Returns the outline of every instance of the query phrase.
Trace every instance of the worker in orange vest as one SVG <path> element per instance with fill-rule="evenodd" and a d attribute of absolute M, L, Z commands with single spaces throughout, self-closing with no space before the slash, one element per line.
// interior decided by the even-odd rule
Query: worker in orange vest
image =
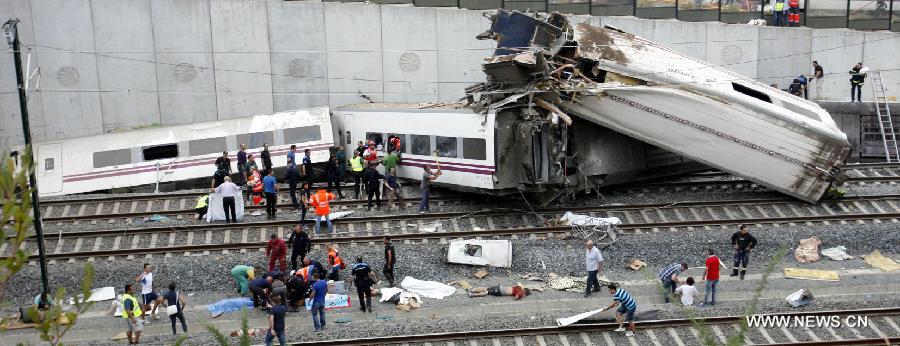
<path fill-rule="evenodd" d="M 335 195 L 328 190 L 323 189 L 319 189 L 316 194 L 310 197 L 309 204 L 315 207 L 316 216 L 315 217 L 316 222 L 314 230 L 314 233 L 318 234 L 320 229 L 322 218 L 326 221 L 329 233 L 333 233 L 333 225 L 330 219 L 330 201 L 335 200 Z"/>
<path fill-rule="evenodd" d="M 788 18 L 789 26 L 800 26 L 800 17 L 799 0 L 788 0 L 789 10 Z"/>
<path fill-rule="evenodd" d="M 339 255 L 338 250 L 336 245 L 331 245 L 327 247 L 328 253 L 327 257 L 328 263 L 332 266 L 329 272 L 328 277 L 329 280 L 340 281 L 339 272 L 346 267 Z"/>

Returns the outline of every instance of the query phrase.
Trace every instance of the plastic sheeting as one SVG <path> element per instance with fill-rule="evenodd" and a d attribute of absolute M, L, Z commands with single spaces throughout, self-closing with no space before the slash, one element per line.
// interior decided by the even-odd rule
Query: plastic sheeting
<path fill-rule="evenodd" d="M 566 225 L 585 225 L 600 226 L 617 225 L 621 224 L 621 220 L 617 217 L 601 218 L 593 217 L 586 215 L 575 214 L 571 212 L 566 212 L 560 219 L 560 221 L 566 221 Z"/>
<path fill-rule="evenodd" d="M 855 257 L 847 254 L 845 246 L 839 246 L 831 248 L 821 250 L 821 255 L 825 256 L 831 259 L 831 260 L 840 261 L 848 259 L 852 259 Z"/>
<path fill-rule="evenodd" d="M 871 254 L 864 256 L 865 262 L 875 267 L 887 272 L 892 272 L 900 269 L 900 264 L 899 264 L 891 259 L 882 255 L 879 250 L 874 250 Z"/>
<path fill-rule="evenodd" d="M 410 292 L 418 294 L 424 297 L 438 299 L 442 299 L 455 293 L 456 289 L 453 287 L 439 282 L 419 280 L 409 276 L 406 276 L 401 283 L 401 287 Z"/>
<path fill-rule="evenodd" d="M 806 239 L 801 239 L 797 248 L 794 253 L 795 258 L 798 262 L 803 263 L 814 262 L 819 260 L 820 258 L 818 251 L 821 241 L 817 237 L 813 236 Z"/>
<path fill-rule="evenodd" d="M 217 317 L 225 313 L 230 312 L 237 311 L 246 308 L 252 308 L 253 304 L 252 299 L 246 297 L 244 298 L 224 299 L 219 301 L 214 304 L 208 305 L 207 309 L 213 317 Z"/>
<path fill-rule="evenodd" d="M 208 210 L 205 218 L 207 222 L 216 221 L 222 221 L 226 220 L 223 205 L 223 200 L 221 195 L 214 193 L 209 194 Z M 235 200 L 235 210 L 237 219 L 240 220 L 244 217 L 244 199 L 236 197 Z"/>

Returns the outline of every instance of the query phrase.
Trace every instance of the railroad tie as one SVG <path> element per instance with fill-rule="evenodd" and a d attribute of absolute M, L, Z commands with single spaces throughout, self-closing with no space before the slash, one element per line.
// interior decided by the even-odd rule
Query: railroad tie
<path fill-rule="evenodd" d="M 890 316 L 883 316 L 883 320 L 889 325 L 896 331 L 896 333 L 900 334 L 900 326 L 892 320 Z"/>
<path fill-rule="evenodd" d="M 158 233 L 153 233 L 152 235 L 151 233 L 151 238 L 149 243 L 147 249 L 154 249 L 157 247 Z M 146 258 L 152 258 L 152 254 L 151 253 L 147 253 L 145 257 Z"/>
<path fill-rule="evenodd" d="M 711 325 L 711 328 L 715 334 L 723 344 L 727 344 L 728 341 L 723 332 L 719 327 L 718 325 Z"/>
<path fill-rule="evenodd" d="M 175 232 L 169 232 L 168 239 L 168 247 L 170 248 L 174 247 L 175 244 L 176 234 Z M 165 255 L 165 258 L 169 258 L 173 256 L 171 252 L 167 252 Z"/>
<path fill-rule="evenodd" d="M 247 228 L 243 228 L 242 231 L 241 242 L 243 243 L 247 243 L 248 241 L 248 234 L 249 230 Z M 243 248 L 239 250 L 242 253 L 246 253 L 246 249 Z"/>
<path fill-rule="evenodd" d="M 768 333 L 763 327 L 760 326 L 756 328 L 759 333 L 765 338 L 767 343 L 772 344 L 776 343 L 775 342 L 775 341 Z"/>
<path fill-rule="evenodd" d="M 817 342 L 821 342 L 823 340 L 817 336 L 810 328 L 803 328 L 806 333 L 813 341 Z"/>
<path fill-rule="evenodd" d="M 662 345 L 659 341 L 656 335 L 653 331 L 652 329 L 647 329 L 646 332 L 652 343 L 656 346 L 662 346 Z"/>
<path fill-rule="evenodd" d="M 63 217 L 64 217 L 68 216 L 70 209 L 71 205 L 70 204 L 66 204 L 61 215 Z"/>
<path fill-rule="evenodd" d="M 226 244 L 233 242 L 231 240 L 231 229 L 226 229 L 224 234 L 223 243 L 227 243 Z M 223 249 L 221 253 L 224 254 L 228 254 L 229 252 L 229 250 L 227 249 Z"/>
<path fill-rule="evenodd" d="M 204 244 L 208 245 L 212 244 L 212 230 L 207 230 L 206 233 L 205 242 Z M 209 250 L 204 250 L 203 253 L 203 255 L 209 255 Z"/>
<path fill-rule="evenodd" d="M 593 346 L 593 344 L 587 333 L 583 332 L 579 332 L 579 336 L 580 336 L 582 341 L 585 346 Z M 685 346 L 683 345 L 678 345 L 681 346 Z"/>
<path fill-rule="evenodd" d="M 834 331 L 834 329 L 829 326 L 826 326 L 825 328 L 834 339 L 839 341 L 844 340 L 844 338 Z M 900 331 L 900 329 L 897 330 Z"/>
<path fill-rule="evenodd" d="M 193 241 L 195 233 L 194 231 L 190 231 L 187 236 L 187 240 L 185 245 L 189 246 L 193 244 Z M 188 251 L 184 251 L 184 256 L 189 256 L 192 254 Z"/>
<path fill-rule="evenodd" d="M 796 338 L 787 328 L 782 326 L 780 329 L 785 336 L 786 337 L 793 343 L 797 343 L 800 342 Z"/>
<path fill-rule="evenodd" d="M 743 341 L 745 345 L 751 345 L 755 344 L 749 337 L 750 332 L 744 334 L 744 338 Z M 733 330 L 734 328 L 737 333 L 740 333 L 740 326 L 737 324 L 732 324 Z"/>
<path fill-rule="evenodd" d="M 888 337 L 887 335 L 878 328 L 876 321 L 874 318 L 873 318 L 868 321 L 868 325 L 880 338 L 887 339 Z"/>
<path fill-rule="evenodd" d="M 75 246 L 73 248 L 72 253 L 76 253 L 79 252 L 81 247 L 83 243 L 83 238 L 79 237 L 76 240 Z M 67 261 L 70 263 L 74 263 L 75 262 L 75 258 L 71 258 Z"/>
<path fill-rule="evenodd" d="M 666 329 L 671 337 L 671 339 L 675 342 L 677 346 L 685 346 L 679 334 L 672 328 L 671 327 L 667 327 Z"/>

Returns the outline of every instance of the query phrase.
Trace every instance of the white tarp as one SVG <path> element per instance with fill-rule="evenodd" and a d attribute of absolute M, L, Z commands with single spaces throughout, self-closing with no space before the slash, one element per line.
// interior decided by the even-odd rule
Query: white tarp
<path fill-rule="evenodd" d="M 560 327 L 569 325 L 596 314 L 605 310 L 605 308 L 601 308 L 596 310 L 590 311 L 569 317 L 565 318 L 560 318 L 556 320 Z"/>
<path fill-rule="evenodd" d="M 455 293 L 456 289 L 450 286 L 439 282 L 419 280 L 409 276 L 406 276 L 401 283 L 401 287 L 410 292 L 418 294 L 424 297 L 439 299 L 442 299 Z"/>
<path fill-rule="evenodd" d="M 833 260 L 840 261 L 848 259 L 852 259 L 855 257 L 847 254 L 845 246 L 839 246 L 835 247 L 821 250 L 821 254 Z"/>
<path fill-rule="evenodd" d="M 461 264 L 478 265 L 482 265 L 507 268 L 511 267 L 512 257 L 512 248 L 510 240 L 458 240 L 450 242 L 447 257 L 448 262 Z"/>
<path fill-rule="evenodd" d="M 617 225 L 621 224 L 621 220 L 617 217 L 601 218 L 593 217 L 586 215 L 575 214 L 571 212 L 567 212 L 559 219 L 566 222 L 566 225 L 577 225 L 602 226 Z"/>
<path fill-rule="evenodd" d="M 223 205 L 223 201 L 221 195 L 214 193 L 209 194 L 208 209 L 206 217 L 206 222 L 217 221 L 222 221 L 226 220 Z M 237 219 L 240 220 L 244 217 L 244 198 L 235 197 L 235 210 Z"/>
<path fill-rule="evenodd" d="M 97 288 L 92 290 L 90 295 L 87 301 L 93 302 L 97 302 L 102 301 L 111 300 L 116 298 L 115 287 L 103 287 Z M 69 305 L 74 305 L 74 299 L 70 299 Z M 81 296 L 80 294 L 77 296 Z"/>

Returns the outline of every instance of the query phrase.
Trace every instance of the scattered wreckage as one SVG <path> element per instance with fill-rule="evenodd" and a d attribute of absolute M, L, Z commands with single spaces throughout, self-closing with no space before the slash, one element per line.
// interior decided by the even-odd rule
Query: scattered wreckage
<path fill-rule="evenodd" d="M 849 142 L 826 111 L 815 104 L 709 63 L 689 57 L 637 36 L 611 27 L 596 27 L 585 24 L 571 25 L 565 17 L 557 13 L 534 16 L 515 11 L 499 10 L 491 19 L 491 28 L 476 37 L 498 41 L 493 56 L 483 59 L 486 82 L 467 87 L 467 105 L 482 114 L 516 111 L 519 118 L 503 126 L 519 129 L 516 151 L 524 155 L 507 155 L 522 169 L 522 181 L 544 185 L 544 191 L 557 191 L 557 196 L 569 190 L 588 189 L 603 183 L 615 183 L 614 172 L 628 172 L 630 181 L 642 178 L 629 168 L 636 156 L 615 136 L 623 134 L 665 150 L 660 152 L 683 170 L 686 162 L 698 163 L 728 172 L 808 202 L 818 202 L 833 185 L 841 185 L 847 178 L 839 171 L 850 151 Z M 497 143 L 501 153 L 497 167 L 503 167 L 503 143 Z"/>
<path fill-rule="evenodd" d="M 472 239 L 470 240 L 459 240 L 450 242 L 447 252 L 447 262 L 451 263 L 509 268 L 512 264 L 512 243 L 508 240 L 484 240 Z"/>

